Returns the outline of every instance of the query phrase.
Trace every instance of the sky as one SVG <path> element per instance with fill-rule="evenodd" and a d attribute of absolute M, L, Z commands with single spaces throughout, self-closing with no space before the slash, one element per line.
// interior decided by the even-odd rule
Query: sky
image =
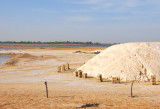
<path fill-rule="evenodd" d="M 81 41 L 85 42 L 88 41 L 106 43 L 115 43 L 138 42 L 160 42 L 160 0 L 0 0 L 0 41 L 62 41 Z"/>

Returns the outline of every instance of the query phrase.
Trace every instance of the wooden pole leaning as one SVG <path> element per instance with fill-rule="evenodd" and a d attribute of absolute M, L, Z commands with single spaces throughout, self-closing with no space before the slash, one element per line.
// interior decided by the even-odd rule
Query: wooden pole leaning
<path fill-rule="evenodd" d="M 46 91 L 46 96 L 48 99 L 48 90 L 47 81 L 45 81 Z"/>

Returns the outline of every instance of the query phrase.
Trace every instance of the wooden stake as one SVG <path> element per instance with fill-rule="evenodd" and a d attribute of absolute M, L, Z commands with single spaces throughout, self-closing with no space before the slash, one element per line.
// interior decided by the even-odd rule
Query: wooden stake
<path fill-rule="evenodd" d="M 81 76 L 84 78 L 87 78 L 87 73 L 85 73 Z"/>
<path fill-rule="evenodd" d="M 120 77 L 112 77 L 112 83 L 116 83 L 114 84 L 120 83 Z"/>
<path fill-rule="evenodd" d="M 65 70 L 68 71 L 69 69 L 68 70 L 68 65 L 66 63 L 65 68 Z"/>
<path fill-rule="evenodd" d="M 66 71 L 65 70 L 65 65 L 63 63 L 62 68 L 62 72 Z"/>
<path fill-rule="evenodd" d="M 48 90 L 47 81 L 45 81 L 46 91 L 46 96 L 48 99 Z"/>
<path fill-rule="evenodd" d="M 80 69 L 78 72 L 78 77 L 81 78 L 82 78 L 82 71 Z"/>
<path fill-rule="evenodd" d="M 69 71 L 70 68 L 69 63 L 67 63 L 66 66 Z"/>
<path fill-rule="evenodd" d="M 132 81 L 131 88 L 131 99 L 133 97 L 132 90 L 133 85 L 135 81 L 136 80 Z"/>
<path fill-rule="evenodd" d="M 69 66 L 68 62 L 65 66 L 65 69 L 66 71 L 70 69 Z"/>
<path fill-rule="evenodd" d="M 151 76 L 151 79 L 152 85 L 156 85 L 156 77 L 155 76 Z"/>
<path fill-rule="evenodd" d="M 115 77 L 112 77 L 112 83 L 115 83 Z"/>
<path fill-rule="evenodd" d="M 117 77 L 116 79 L 116 83 L 119 83 L 120 85 L 120 77 Z"/>
<path fill-rule="evenodd" d="M 58 66 L 57 68 L 57 72 L 61 72 L 61 66 Z"/>
<path fill-rule="evenodd" d="M 99 82 L 103 82 L 102 75 L 100 73 L 98 76 L 98 80 Z"/>
<path fill-rule="evenodd" d="M 74 72 L 76 73 L 76 77 L 78 77 L 78 71 Z"/>
<path fill-rule="evenodd" d="M 78 71 L 74 71 L 73 74 L 73 76 L 78 77 Z"/>

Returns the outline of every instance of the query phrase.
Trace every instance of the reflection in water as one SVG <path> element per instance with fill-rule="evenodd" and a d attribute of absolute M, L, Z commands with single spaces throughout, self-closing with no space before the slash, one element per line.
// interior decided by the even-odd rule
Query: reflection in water
<path fill-rule="evenodd" d="M 0 56 L 0 65 L 4 63 L 6 61 L 10 59 L 10 56 Z"/>

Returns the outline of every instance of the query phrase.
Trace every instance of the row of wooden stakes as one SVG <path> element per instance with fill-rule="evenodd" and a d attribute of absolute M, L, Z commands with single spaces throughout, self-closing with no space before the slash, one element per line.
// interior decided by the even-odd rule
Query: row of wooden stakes
<path fill-rule="evenodd" d="M 73 74 L 75 77 L 84 78 L 88 78 L 87 73 L 83 73 L 83 71 L 82 70 L 78 70 L 78 71 L 73 72 Z M 120 84 L 120 77 L 112 77 L 112 83 L 115 84 Z M 152 85 L 156 85 L 156 76 L 151 76 L 151 83 Z M 101 74 L 100 73 L 97 77 L 97 79 L 99 82 L 103 82 L 103 79 Z"/>
<path fill-rule="evenodd" d="M 81 78 L 88 78 L 87 73 L 83 73 L 82 70 L 78 70 L 78 71 L 73 72 L 73 76 Z M 120 83 L 120 78 L 118 77 L 113 77 L 112 79 L 112 83 Z M 102 82 L 103 82 L 103 79 L 101 74 L 100 73 L 97 77 L 97 81 Z"/>
<path fill-rule="evenodd" d="M 66 71 L 70 69 L 68 62 L 67 64 L 62 64 L 64 65 L 57 66 L 57 72 L 62 72 Z"/>
<path fill-rule="evenodd" d="M 120 84 L 120 77 L 112 77 L 112 83 L 118 84 L 119 82 Z"/>
<path fill-rule="evenodd" d="M 81 78 L 87 78 L 87 73 L 82 73 L 82 71 L 80 70 L 76 71 L 73 72 L 73 76 Z"/>
<path fill-rule="evenodd" d="M 112 77 L 112 83 L 116 83 L 114 84 L 120 83 L 120 78 L 118 77 Z M 156 85 L 156 76 L 151 76 L 151 83 L 152 85 Z"/>

